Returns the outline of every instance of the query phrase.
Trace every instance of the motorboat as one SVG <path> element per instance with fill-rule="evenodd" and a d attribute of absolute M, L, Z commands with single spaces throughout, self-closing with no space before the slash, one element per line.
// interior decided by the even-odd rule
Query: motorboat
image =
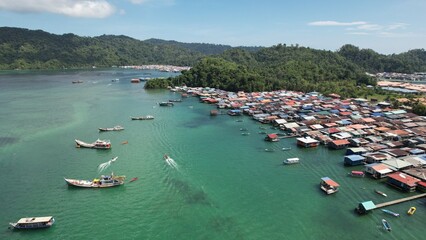
<path fill-rule="evenodd" d="M 98 178 L 96 178 L 92 180 L 86 180 L 70 179 L 64 178 L 68 185 L 77 187 L 90 188 L 102 188 L 113 187 L 123 185 L 125 180 L 125 176 L 116 176 L 112 173 L 111 175 L 103 175 Z"/>
<path fill-rule="evenodd" d="M 118 125 L 110 128 L 99 128 L 99 131 L 120 131 L 125 129 L 121 126 Z"/>
<path fill-rule="evenodd" d="M 362 171 L 352 171 L 348 174 L 354 177 L 364 177 L 365 175 L 366 174 Z"/>
<path fill-rule="evenodd" d="M 386 209 L 382 209 L 382 211 L 388 214 L 392 215 L 396 217 L 399 217 L 401 215 L 398 213 L 396 213 L 392 211 Z"/>
<path fill-rule="evenodd" d="M 52 216 L 48 216 L 46 217 L 30 217 L 22 218 L 15 223 L 9 223 L 10 226 L 15 229 L 33 229 L 46 228 L 50 227 L 54 224 L 55 220 Z"/>
<path fill-rule="evenodd" d="M 287 158 L 287 159 L 283 161 L 283 163 L 288 165 L 289 164 L 295 164 L 299 163 L 299 158 Z"/>
<path fill-rule="evenodd" d="M 332 194 L 338 192 L 339 190 L 340 185 L 336 182 L 328 177 L 323 177 L 322 179 L 321 177 L 320 187 L 327 195 Z"/>
<path fill-rule="evenodd" d="M 172 102 L 161 102 L 160 101 L 159 106 L 168 106 L 169 107 L 174 106 L 174 103 Z"/>
<path fill-rule="evenodd" d="M 151 115 L 145 115 L 147 116 L 143 116 L 131 117 L 132 120 L 152 120 L 155 118 Z"/>
<path fill-rule="evenodd" d="M 391 227 L 387 220 L 383 219 L 382 218 L 382 223 L 385 230 L 390 231 L 393 229 Z"/>
<path fill-rule="evenodd" d="M 385 197 L 388 197 L 386 196 L 388 195 L 383 192 L 378 190 L 375 190 L 376 193 Z"/>
<path fill-rule="evenodd" d="M 76 145 L 78 148 L 82 147 L 86 148 L 103 149 L 109 149 L 111 148 L 111 144 L 109 140 L 103 140 L 97 139 L 95 142 L 91 143 L 87 143 L 77 139 L 75 139 Z"/>

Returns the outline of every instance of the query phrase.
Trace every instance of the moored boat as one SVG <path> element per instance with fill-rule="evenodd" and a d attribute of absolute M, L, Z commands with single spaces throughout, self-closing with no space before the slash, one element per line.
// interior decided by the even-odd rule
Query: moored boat
<path fill-rule="evenodd" d="M 407 213 L 409 215 L 413 215 L 415 213 L 416 209 L 416 207 L 410 207 L 410 208 Z"/>
<path fill-rule="evenodd" d="M 99 131 L 120 131 L 125 129 L 121 126 L 118 125 L 110 128 L 99 128 Z"/>
<path fill-rule="evenodd" d="M 388 195 L 383 192 L 378 190 L 375 190 L 376 193 L 385 197 L 388 197 L 386 196 Z"/>
<path fill-rule="evenodd" d="M 123 185 L 125 180 L 125 176 L 116 176 L 112 173 L 111 175 L 103 175 L 99 178 L 96 178 L 92 180 L 86 180 L 70 179 L 64 178 L 68 185 L 77 187 L 90 188 L 102 188 L 113 187 Z"/>
<path fill-rule="evenodd" d="M 174 106 L 174 103 L 172 102 L 162 102 L 158 104 L 160 105 L 158 106 L 170 106 L 168 107 L 173 106 Z"/>
<path fill-rule="evenodd" d="M 55 220 L 52 216 L 48 216 L 46 217 L 32 217 L 22 218 L 15 223 L 9 223 L 12 228 L 16 229 L 33 229 L 46 228 L 50 227 L 54 224 Z"/>
<path fill-rule="evenodd" d="M 382 223 L 385 230 L 390 231 L 392 230 L 390 225 L 387 220 L 383 219 L 382 218 Z"/>
<path fill-rule="evenodd" d="M 111 148 L 111 144 L 109 140 L 103 140 L 97 139 L 95 142 L 91 143 L 87 143 L 77 139 L 75 139 L 76 145 L 78 147 L 90 148 L 99 149 L 109 149 Z"/>
<path fill-rule="evenodd" d="M 399 217 L 401 215 L 399 214 L 394 212 L 386 209 L 382 209 L 382 211 L 388 214 L 392 215 L 396 217 Z"/>
<path fill-rule="evenodd" d="M 133 178 L 128 182 L 133 182 L 139 179 L 137 178 L 139 177 L 135 177 Z"/>
<path fill-rule="evenodd" d="M 131 117 L 132 120 L 153 120 L 154 118 L 155 117 L 151 115 L 147 115 L 145 116 Z"/>
<path fill-rule="evenodd" d="M 320 188 L 329 195 L 335 193 L 340 190 L 339 189 L 340 185 L 339 184 L 328 177 L 323 177 L 322 179 L 321 177 Z"/>
<path fill-rule="evenodd" d="M 299 158 L 289 158 L 287 159 L 286 159 L 282 162 L 285 164 L 295 164 L 299 163 Z"/>
<path fill-rule="evenodd" d="M 348 174 L 354 177 L 364 177 L 365 175 L 366 174 L 362 171 L 350 171 L 352 172 Z"/>

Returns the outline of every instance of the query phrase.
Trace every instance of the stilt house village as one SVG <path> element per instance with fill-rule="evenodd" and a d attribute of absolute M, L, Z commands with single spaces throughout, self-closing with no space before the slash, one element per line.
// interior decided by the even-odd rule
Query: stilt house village
<path fill-rule="evenodd" d="M 218 109 L 212 110 L 211 115 L 226 114 L 233 116 L 246 115 L 261 123 L 273 125 L 276 133 L 267 133 L 264 139 L 268 141 L 278 141 L 282 138 L 294 138 L 296 146 L 308 148 L 322 145 L 330 149 L 346 149 L 345 154 L 342 158 L 342 164 L 347 167 L 361 165 L 365 174 L 377 179 L 387 178 L 386 183 L 403 191 L 426 191 L 426 117 L 411 113 L 404 109 L 393 109 L 389 102 L 371 102 L 361 98 L 347 99 L 341 99 L 339 95 L 333 94 L 324 96 L 317 92 L 306 93 L 289 91 L 257 92 L 250 93 L 240 92 L 234 93 L 211 88 L 200 88 L 176 87 L 169 90 L 182 93 L 183 98 L 190 95 L 199 97 L 200 101 L 209 104 L 215 104 Z"/>

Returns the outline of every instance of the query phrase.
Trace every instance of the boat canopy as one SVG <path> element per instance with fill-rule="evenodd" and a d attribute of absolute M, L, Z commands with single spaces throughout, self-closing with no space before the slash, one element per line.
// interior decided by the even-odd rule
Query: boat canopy
<path fill-rule="evenodd" d="M 324 177 L 320 179 L 328 185 L 333 187 L 337 187 L 341 186 L 339 184 L 328 177 Z"/>
<path fill-rule="evenodd" d="M 49 216 L 45 217 L 38 217 L 22 218 L 16 223 L 20 224 L 33 223 L 39 223 L 48 222 L 54 217 L 52 216 Z"/>

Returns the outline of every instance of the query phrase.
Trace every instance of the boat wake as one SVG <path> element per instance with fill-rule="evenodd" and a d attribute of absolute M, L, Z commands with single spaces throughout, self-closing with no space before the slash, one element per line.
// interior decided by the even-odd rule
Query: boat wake
<path fill-rule="evenodd" d="M 101 172 L 109 167 L 112 163 L 118 159 L 118 157 L 115 157 L 110 160 L 106 162 L 99 165 L 98 168 L 98 172 Z"/>
<path fill-rule="evenodd" d="M 169 166 L 178 170 L 179 170 L 178 165 L 174 160 L 175 159 L 173 159 L 167 155 L 164 155 L 164 158 L 166 162 Z"/>

